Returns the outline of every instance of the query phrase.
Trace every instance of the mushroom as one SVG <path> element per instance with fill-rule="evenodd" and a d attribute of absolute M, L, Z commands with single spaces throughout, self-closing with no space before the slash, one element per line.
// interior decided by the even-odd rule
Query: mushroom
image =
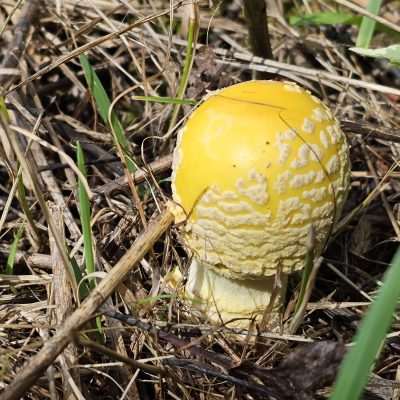
<path fill-rule="evenodd" d="M 247 327 L 249 318 L 260 318 L 274 296 L 272 312 L 279 314 L 284 301 L 288 274 L 300 270 L 304 267 L 310 229 L 314 231 L 314 255 L 320 255 L 339 216 L 349 187 L 350 170 L 348 145 L 337 121 L 327 107 L 319 99 L 293 82 L 265 81 L 247 81 L 211 93 L 191 115 L 178 136 L 173 162 L 172 185 L 173 198 L 184 210 L 186 218 L 182 237 L 192 255 L 185 292 L 212 322 L 228 322 L 235 319 L 234 327 Z"/>

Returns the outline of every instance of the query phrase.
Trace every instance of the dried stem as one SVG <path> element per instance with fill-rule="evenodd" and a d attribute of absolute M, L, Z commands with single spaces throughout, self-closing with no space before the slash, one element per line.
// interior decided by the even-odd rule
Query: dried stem
<path fill-rule="evenodd" d="M 266 59 L 272 60 L 273 56 L 270 42 L 270 38 L 268 29 L 266 0 L 243 0 L 244 11 L 248 25 L 249 39 L 250 45 L 254 55 Z M 275 76 L 268 72 L 258 71 L 256 74 L 257 79 L 271 79 Z"/>

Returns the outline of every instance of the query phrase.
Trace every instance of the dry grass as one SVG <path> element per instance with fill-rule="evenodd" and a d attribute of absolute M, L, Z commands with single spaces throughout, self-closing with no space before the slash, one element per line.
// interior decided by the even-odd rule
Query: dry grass
<path fill-rule="evenodd" d="M 400 237 L 399 216 L 400 180 L 397 165 L 400 154 L 400 72 L 383 62 L 362 59 L 346 51 L 356 33 L 353 27 L 310 27 L 302 29 L 289 26 L 283 8 L 293 3 L 271 2 L 269 32 L 275 61 L 252 58 L 246 40 L 246 29 L 238 1 L 216 3 L 201 1 L 199 44 L 185 97 L 199 100 L 208 90 L 252 78 L 254 71 L 274 73 L 279 78 L 295 80 L 325 100 L 339 117 L 351 145 L 352 187 L 339 232 L 326 251 L 306 313 L 297 331 L 290 334 L 261 333 L 256 344 L 245 335 L 228 336 L 226 327 L 212 327 L 195 315 L 163 281 L 163 277 L 177 265 L 184 275 L 188 262 L 179 240 L 179 229 L 175 227 L 163 236 L 106 301 L 103 319 L 104 349 L 96 343 L 95 325 L 87 322 L 63 352 L 29 390 L 23 398 L 150 399 L 249 399 L 253 398 L 302 399 L 325 398 L 343 352 L 342 344 L 350 341 L 397 246 Z M 156 216 L 171 194 L 168 179 L 177 130 L 168 128 L 174 106 L 133 100 L 132 96 L 176 96 L 186 43 L 183 33 L 186 21 L 181 2 L 171 6 L 167 1 L 61 0 L 32 1 L 30 15 L 14 10 L 20 1 L 3 0 L 0 5 L 0 83 L 7 92 L 6 103 L 11 118 L 0 126 L 0 265 L 4 267 L 16 232 L 22 224 L 26 227 L 18 246 L 13 274 L 0 276 L 0 391 L 19 376 L 20 367 L 42 347 L 74 309 L 79 309 L 57 241 L 62 238 L 79 264 L 82 259 L 82 240 L 76 201 L 77 179 L 64 154 L 75 158 L 75 141 L 81 141 L 88 163 L 88 183 L 92 192 L 92 220 L 99 278 L 103 277 L 129 249 L 146 224 Z M 86 86 L 78 56 L 84 49 L 112 99 L 129 90 L 114 106 L 127 131 L 139 169 L 135 177 L 146 221 L 142 221 L 134 203 L 108 128 L 102 124 Z M 377 361 L 366 399 L 399 399 L 400 360 L 399 321 L 397 317 L 381 358 Z M 16 181 L 18 167 L 15 146 L 19 148 L 32 174 L 22 173 L 31 220 L 19 202 Z M 391 23 L 400 24 L 400 13 L 388 1 L 382 17 Z M 318 1 L 309 2 L 313 10 L 331 10 L 335 7 Z M 297 282 L 294 278 L 287 303 L 291 308 Z M 190 106 L 183 106 L 177 124 L 190 112 Z M 376 43 L 385 43 L 385 33 L 376 35 Z M 116 310 L 135 317 L 127 322 Z M 51 220 L 57 233 L 48 227 Z M 127 29 L 122 36 L 114 32 Z"/>

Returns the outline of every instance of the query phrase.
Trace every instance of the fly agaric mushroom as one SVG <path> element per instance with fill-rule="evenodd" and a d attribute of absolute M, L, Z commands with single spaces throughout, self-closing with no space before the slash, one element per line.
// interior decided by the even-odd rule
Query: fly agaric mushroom
<path fill-rule="evenodd" d="M 287 275 L 304 267 L 310 229 L 314 231 L 314 254 L 318 256 L 322 252 L 333 226 L 338 218 L 348 190 L 350 173 L 348 148 L 345 137 L 328 108 L 317 98 L 294 83 L 273 81 L 248 81 L 211 93 L 191 115 L 183 129 L 179 133 L 173 161 L 172 188 L 174 200 L 183 208 L 187 217 L 183 237 L 192 254 L 192 263 L 189 270 L 185 293 L 196 300 L 212 322 L 242 318 L 235 326 L 247 326 L 248 322 L 244 318 L 259 318 L 270 302 L 272 293 L 276 296 L 272 310 L 277 313 L 283 302 L 286 289 Z M 276 289 L 277 273 L 281 288 Z"/>

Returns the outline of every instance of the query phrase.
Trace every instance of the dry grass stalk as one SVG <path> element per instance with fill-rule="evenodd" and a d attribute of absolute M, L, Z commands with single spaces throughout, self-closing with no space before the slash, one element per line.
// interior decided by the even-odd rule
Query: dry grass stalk
<path fill-rule="evenodd" d="M 66 270 L 54 239 L 50 232 L 49 240 L 53 273 L 53 283 L 51 289 L 55 307 L 55 311 L 50 319 L 51 325 L 59 327 L 64 322 L 73 311 L 74 303 L 74 298 Z M 70 377 L 79 388 L 80 379 L 79 374 L 79 370 L 73 369 L 71 375 L 68 370 L 76 364 L 78 357 L 78 350 L 73 343 L 68 345 L 58 359 L 61 366 L 61 372 L 63 376 L 63 398 L 66 400 L 74 400 L 73 390 L 70 383 Z M 61 239 L 65 241 L 63 212 L 61 208 L 53 204 L 49 204 L 49 208 L 51 216 L 54 220 Z"/>

